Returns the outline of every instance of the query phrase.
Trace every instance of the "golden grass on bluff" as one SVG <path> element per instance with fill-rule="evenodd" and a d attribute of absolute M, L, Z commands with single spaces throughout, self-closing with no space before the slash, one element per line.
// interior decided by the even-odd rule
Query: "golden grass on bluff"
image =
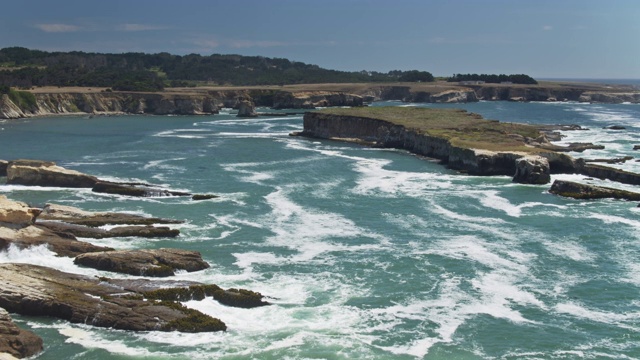
<path fill-rule="evenodd" d="M 530 125 L 504 122 L 483 119 L 480 115 L 459 109 L 443 109 L 408 107 L 362 107 L 360 108 L 335 108 L 320 110 L 321 113 L 374 119 L 386 121 L 420 133 L 449 140 L 452 145 L 460 147 L 496 151 L 520 151 L 531 152 L 537 149 L 525 145 L 523 141 L 512 134 L 520 135 L 524 137 L 537 138 L 541 134 L 536 127 Z"/>

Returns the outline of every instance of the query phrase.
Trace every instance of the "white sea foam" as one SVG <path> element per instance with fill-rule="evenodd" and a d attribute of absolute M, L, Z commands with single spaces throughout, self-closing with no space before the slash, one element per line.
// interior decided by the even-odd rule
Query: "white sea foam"
<path fill-rule="evenodd" d="M 588 250 L 578 242 L 566 239 L 559 239 L 555 241 L 541 240 L 542 244 L 546 247 L 549 252 L 557 256 L 580 262 L 592 262 L 596 259 L 596 255 Z"/>
<path fill-rule="evenodd" d="M 592 321 L 615 325 L 626 328 L 634 329 L 636 331 L 640 331 L 640 327 L 625 323 L 633 323 L 640 319 L 640 312 L 618 313 L 590 309 L 582 305 L 575 302 L 565 302 L 557 304 L 553 309 L 559 313 L 566 314 Z"/>
<path fill-rule="evenodd" d="M 57 330 L 63 336 L 67 337 L 66 342 L 80 345 L 88 349 L 102 349 L 114 354 L 137 357 L 163 356 L 170 357 L 169 353 L 151 351 L 143 347 L 138 347 L 130 346 L 119 340 L 111 340 L 100 336 L 96 330 L 79 325 L 62 326 Z M 109 330 L 113 332 L 117 330 Z"/>
<path fill-rule="evenodd" d="M 14 245 L 10 245 L 7 251 L 0 251 L 0 263 L 22 263 L 43 266 L 57 269 L 61 271 L 72 273 L 77 273 L 90 276 L 95 276 L 104 274 L 105 273 L 89 268 L 79 267 L 73 263 L 73 258 L 69 257 L 60 257 L 50 250 L 47 245 L 42 245 L 34 246 L 24 249 L 20 249 Z"/>

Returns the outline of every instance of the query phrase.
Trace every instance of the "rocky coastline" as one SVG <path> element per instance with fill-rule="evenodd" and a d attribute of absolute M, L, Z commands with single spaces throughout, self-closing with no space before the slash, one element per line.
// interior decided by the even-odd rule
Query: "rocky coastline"
<path fill-rule="evenodd" d="M 431 83 L 417 85 L 405 84 L 386 85 L 376 84 L 312 84 L 287 87 L 215 88 L 179 88 L 153 93 L 113 91 L 109 89 L 94 90 L 88 89 L 35 89 L 31 91 L 35 98 L 35 104 L 21 107 L 16 104 L 6 95 L 0 96 L 0 119 L 13 119 L 37 116 L 84 114 L 98 115 L 103 114 L 195 115 L 214 115 L 224 108 L 231 108 L 239 111 L 240 116 L 257 116 L 261 114 L 247 110 L 247 102 L 259 107 L 268 107 L 274 109 L 298 109 L 307 110 L 321 107 L 344 106 L 361 106 L 374 101 L 396 101 L 426 103 L 462 103 L 483 101 L 543 101 L 547 102 L 570 101 L 593 103 L 640 103 L 640 91 L 625 87 L 610 87 L 602 85 L 573 83 L 565 84 L 513 85 L 497 84 L 463 85 L 455 83 Z"/>
<path fill-rule="evenodd" d="M 457 129 L 438 129 L 431 132 L 443 134 L 448 130 L 456 131 L 454 135 L 432 135 L 426 130 L 408 127 L 398 123 L 380 118 L 346 115 L 342 112 L 328 109 L 321 111 L 307 112 L 304 117 L 304 131 L 291 135 L 358 143 L 370 146 L 401 149 L 419 155 L 437 159 L 449 168 L 471 175 L 501 175 L 512 176 L 514 182 L 529 184 L 546 184 L 550 182 L 550 174 L 579 174 L 594 178 L 605 179 L 631 185 L 640 185 L 640 174 L 633 173 L 610 167 L 588 163 L 583 159 L 578 159 L 566 154 L 567 151 L 580 151 L 595 145 L 591 144 L 573 144 L 567 147 L 560 147 L 551 143 L 546 136 L 553 137 L 553 126 L 543 126 L 536 130 L 539 136 L 532 138 L 515 133 L 511 134 L 507 133 L 502 134 L 509 142 L 510 149 L 491 149 L 490 141 L 484 143 L 488 148 L 459 145 L 465 141 L 459 137 L 470 136 L 493 136 L 489 130 L 479 135 L 471 132 L 487 125 L 487 121 L 480 118 L 474 114 L 465 114 L 476 118 L 469 121 L 468 129 L 458 125 Z M 585 192 L 583 199 L 588 197 L 593 192 Z M 481 138 L 474 144 L 482 144 Z M 564 196 L 565 192 L 553 192 Z M 457 142 L 451 141 L 450 136 L 455 138 Z M 492 132 L 504 131 L 497 128 Z"/>
<path fill-rule="evenodd" d="M 35 355 L 43 349 L 42 341 L 37 335 L 19 328 L 11 321 L 10 313 L 34 316 L 47 316 L 66 320 L 70 322 L 130 331 L 165 331 L 198 332 L 226 331 L 227 327 L 223 321 L 182 305 L 180 301 L 211 299 L 227 306 L 246 308 L 269 305 L 260 293 L 242 289 L 223 289 L 216 285 L 188 281 L 160 280 L 156 278 L 172 276 L 178 271 L 196 272 L 211 267 L 198 252 L 172 248 L 121 250 L 91 244 L 76 238 L 135 237 L 179 237 L 179 230 L 157 224 L 180 224 L 182 220 L 147 217 L 123 213 L 93 212 L 56 204 L 48 204 L 40 208 L 12 200 L 0 194 L 0 251 L 43 246 L 61 257 L 71 257 L 77 265 L 108 272 L 143 277 L 130 279 L 114 279 L 107 277 L 92 277 L 63 272 L 56 269 L 27 264 L 6 263 L 0 264 L 0 353 L 22 358 Z M 7 183 L 31 186 L 90 187 L 100 182 L 96 177 L 60 167 L 52 162 L 36 160 L 0 161 L 0 177 L 7 177 Z M 169 193 L 154 191 L 151 196 L 176 196 Z M 198 195 L 209 199 L 215 195 Z M 110 224 L 108 229 L 100 228 Z"/>

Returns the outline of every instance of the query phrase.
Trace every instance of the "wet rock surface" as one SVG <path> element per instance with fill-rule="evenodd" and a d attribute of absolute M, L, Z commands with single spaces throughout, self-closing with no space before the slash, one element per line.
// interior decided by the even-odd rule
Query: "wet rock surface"
<path fill-rule="evenodd" d="M 174 276 L 176 270 L 184 270 L 191 272 L 206 269 L 210 265 L 203 260 L 199 252 L 177 249 L 162 248 L 158 249 L 122 250 L 90 253 L 82 254 L 77 256 L 74 261 L 77 264 L 97 269 L 139 276 L 161 277 Z"/>
<path fill-rule="evenodd" d="M 69 170 L 59 166 L 52 162 L 37 160 L 16 160 L 9 162 L 6 170 L 7 176 L 7 184 L 15 184 L 31 186 L 58 187 L 85 188 L 90 188 L 98 181 L 96 177 L 90 176 L 74 170 Z"/>
<path fill-rule="evenodd" d="M 34 356 L 43 350 L 43 342 L 41 338 L 30 331 L 25 330 L 20 328 L 15 324 L 7 311 L 1 308 L 0 309 L 0 359 L 3 353 L 8 354 L 16 358 L 24 358 Z"/>
<path fill-rule="evenodd" d="M 628 191 L 613 188 L 582 184 L 569 181 L 555 180 L 548 192 L 565 197 L 570 197 L 576 199 L 602 199 L 607 198 L 620 199 L 634 201 L 640 201 L 640 193 L 636 193 Z"/>
<path fill-rule="evenodd" d="M 162 302 L 145 301 L 140 293 L 125 292 L 120 288 L 95 278 L 62 272 L 54 269 L 34 265 L 20 264 L 0 264 L 0 306 L 8 311 L 26 315 L 54 317 L 72 322 L 124 330 L 147 331 L 174 331 L 195 332 L 226 331 L 226 325 L 220 320 L 191 309 L 187 309 L 178 303 L 166 301 Z"/>

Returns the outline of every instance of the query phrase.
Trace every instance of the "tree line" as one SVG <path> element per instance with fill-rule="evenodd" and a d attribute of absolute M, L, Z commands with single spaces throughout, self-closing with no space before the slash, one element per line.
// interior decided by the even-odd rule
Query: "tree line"
<path fill-rule="evenodd" d="M 110 54 L 77 52 L 49 52 L 18 47 L 0 49 L 0 85 L 27 88 L 35 86 L 57 86 L 110 87 L 115 90 L 134 91 L 157 91 L 169 86 L 188 86 L 203 82 L 222 85 L 278 85 L 312 83 L 335 83 L 384 82 L 406 81 L 411 82 L 428 82 L 435 81 L 433 75 L 426 71 L 413 70 L 409 71 L 392 70 L 387 73 L 368 71 L 351 72 L 325 69 L 318 66 L 279 58 L 270 58 L 259 56 L 248 56 L 215 54 L 207 56 L 192 54 L 183 56 L 170 54 L 165 52 L 156 54 L 136 53 Z"/>
<path fill-rule="evenodd" d="M 538 82 L 530 76 L 524 74 L 520 74 L 508 75 L 502 74 L 498 75 L 494 74 L 455 74 L 446 80 L 450 82 L 473 81 L 483 81 L 487 83 L 502 83 L 509 82 L 515 84 L 537 84 Z"/>

